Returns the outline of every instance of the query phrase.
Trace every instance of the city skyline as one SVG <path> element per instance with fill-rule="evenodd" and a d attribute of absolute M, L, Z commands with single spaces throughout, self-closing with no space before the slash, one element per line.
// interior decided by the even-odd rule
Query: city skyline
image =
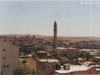
<path fill-rule="evenodd" d="M 81 1 L 49 1 L 14 1 L 1 1 L 0 4 L 0 21 L 1 19 L 0 26 L 0 34 L 31 34 L 44 35 L 48 35 L 52 36 L 53 34 L 53 24 L 56 19 L 58 26 L 58 36 L 93 36 L 100 37 L 100 25 L 99 27 L 100 21 L 99 23 L 100 15 L 100 4 L 82 4 Z"/>

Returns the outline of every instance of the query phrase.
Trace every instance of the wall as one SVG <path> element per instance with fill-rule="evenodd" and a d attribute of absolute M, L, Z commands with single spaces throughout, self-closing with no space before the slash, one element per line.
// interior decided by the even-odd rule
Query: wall
<path fill-rule="evenodd" d="M 37 61 L 37 70 L 40 71 L 41 74 L 44 75 L 52 75 L 50 74 L 54 73 L 54 71 L 56 68 L 56 64 L 59 64 L 59 62 L 43 62 Z"/>
<path fill-rule="evenodd" d="M 18 66 L 18 62 L 19 58 L 18 60 L 19 52 L 18 50 L 20 49 L 16 46 L 6 42 L 0 41 L 0 45 L 1 57 L 0 62 L 1 60 L 1 70 L 3 75 L 11 75 L 14 69 L 16 69 Z"/>

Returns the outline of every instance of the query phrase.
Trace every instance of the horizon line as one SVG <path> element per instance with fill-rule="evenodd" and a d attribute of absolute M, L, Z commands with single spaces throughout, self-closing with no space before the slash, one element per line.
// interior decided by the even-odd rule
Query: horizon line
<path fill-rule="evenodd" d="M 42 36 L 53 37 L 53 35 L 48 35 L 36 34 L 31 34 L 27 33 L 23 34 L 19 33 L 11 34 L 7 33 L 9 34 L 0 34 L 0 36 L 4 35 L 3 36 L 7 35 L 5 36 L 10 35 L 29 35 Z M 100 36 L 90 36 L 92 35 L 88 36 L 60 36 L 62 35 L 56 37 L 88 37 L 92 38 L 93 37 L 100 38 Z"/>

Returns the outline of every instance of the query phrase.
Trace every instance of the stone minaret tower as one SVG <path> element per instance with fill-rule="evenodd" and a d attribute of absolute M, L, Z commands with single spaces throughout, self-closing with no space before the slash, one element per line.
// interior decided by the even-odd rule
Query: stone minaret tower
<path fill-rule="evenodd" d="M 57 24 L 55 20 L 54 25 L 54 49 L 58 48 L 57 47 Z"/>

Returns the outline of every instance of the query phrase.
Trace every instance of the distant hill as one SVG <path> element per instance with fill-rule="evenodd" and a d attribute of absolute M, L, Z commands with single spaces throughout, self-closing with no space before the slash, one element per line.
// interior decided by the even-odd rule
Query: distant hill
<path fill-rule="evenodd" d="M 60 36 L 59 35 L 58 40 L 65 40 L 74 42 L 81 41 L 92 41 L 90 40 L 100 41 L 100 37 L 64 37 Z M 30 37 L 35 36 L 37 38 L 43 38 L 49 40 L 53 39 L 53 36 L 49 36 L 41 35 L 37 35 L 27 34 L 27 35 L 25 34 L 10 34 L 8 35 L 2 35 L 0 36 L 5 36 L 14 37 L 16 35 L 16 37 L 24 37 L 28 35 L 30 36 Z"/>

